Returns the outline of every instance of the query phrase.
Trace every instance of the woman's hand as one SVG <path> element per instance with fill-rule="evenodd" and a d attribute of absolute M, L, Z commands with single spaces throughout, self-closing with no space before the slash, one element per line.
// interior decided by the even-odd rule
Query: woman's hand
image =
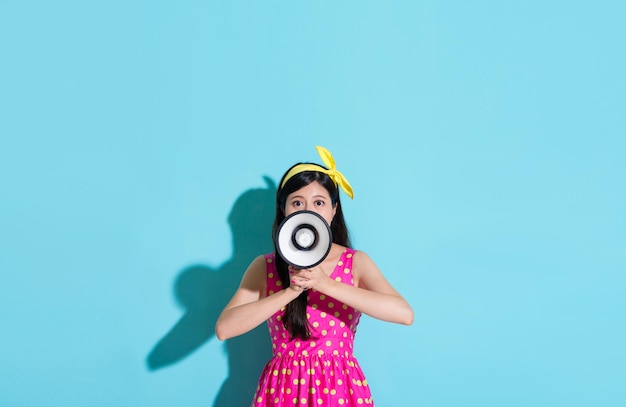
<path fill-rule="evenodd" d="M 297 291 L 302 291 L 310 289 L 316 289 L 317 291 L 324 292 L 324 288 L 331 280 L 329 276 L 319 266 L 308 269 L 297 269 L 290 266 L 289 269 L 291 285 L 289 287 Z"/>

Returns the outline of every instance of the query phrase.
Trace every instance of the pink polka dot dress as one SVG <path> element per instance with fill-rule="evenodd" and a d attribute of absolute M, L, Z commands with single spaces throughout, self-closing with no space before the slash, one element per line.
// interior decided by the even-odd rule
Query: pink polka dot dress
<path fill-rule="evenodd" d="M 252 406 L 324 406 L 328 407 L 347 406 L 372 406 L 373 402 L 367 381 L 353 353 L 353 342 L 361 312 L 314 290 L 308 290 L 307 317 L 310 325 L 311 337 L 305 341 L 298 338 L 291 340 L 288 332 L 283 325 L 284 307 L 267 320 L 273 348 L 273 357 L 266 365 L 261 375 Z M 353 249 L 345 249 L 330 277 L 347 285 L 353 285 L 352 258 L 355 252 Z M 269 254 L 265 256 L 267 268 L 267 284 L 268 295 L 283 289 L 274 262 L 275 254 Z"/>

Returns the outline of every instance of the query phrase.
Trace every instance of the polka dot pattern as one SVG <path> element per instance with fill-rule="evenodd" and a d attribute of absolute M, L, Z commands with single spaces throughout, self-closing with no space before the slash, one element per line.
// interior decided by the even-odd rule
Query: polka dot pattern
<path fill-rule="evenodd" d="M 284 308 L 277 312 L 267 322 L 273 350 L 273 356 L 263 370 L 251 407 L 316 406 L 374 406 L 367 381 L 353 353 L 353 343 L 361 313 L 349 306 L 314 290 L 308 290 L 307 316 L 312 337 L 307 340 L 296 339 L 291 341 L 288 331 L 283 326 Z M 330 277 L 347 285 L 354 285 L 351 267 L 354 250 L 346 248 Z M 274 263 L 275 253 L 265 255 L 268 275 L 267 281 L 268 293 L 280 291 L 281 287 Z"/>

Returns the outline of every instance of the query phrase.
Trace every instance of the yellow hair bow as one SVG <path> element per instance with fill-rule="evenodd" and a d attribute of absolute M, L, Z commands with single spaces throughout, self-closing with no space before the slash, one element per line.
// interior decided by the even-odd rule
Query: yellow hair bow
<path fill-rule="evenodd" d="M 316 146 L 316 149 L 324 164 L 328 169 L 322 167 L 316 164 L 309 164 L 307 163 L 299 164 L 292 168 L 285 176 L 281 185 L 281 189 L 287 181 L 296 174 L 306 171 L 312 171 L 321 172 L 327 174 L 334 182 L 338 186 L 352 199 L 354 195 L 352 187 L 342 173 L 336 170 L 336 166 L 335 161 L 331 153 L 325 148 L 320 146 Z"/>

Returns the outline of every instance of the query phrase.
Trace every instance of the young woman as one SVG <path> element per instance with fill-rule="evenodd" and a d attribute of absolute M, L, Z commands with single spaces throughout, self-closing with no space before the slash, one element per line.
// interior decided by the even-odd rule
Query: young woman
<path fill-rule="evenodd" d="M 408 325 L 413 323 L 413 311 L 407 302 L 391 285 L 366 253 L 351 248 L 339 194 L 339 187 L 352 198 L 352 188 L 343 175 L 336 170 L 333 156 L 323 147 L 316 147 L 324 164 L 299 163 L 290 168 L 282 178 L 277 192 L 276 213 L 273 229 L 275 237 L 279 225 L 289 215 L 302 210 L 312 211 L 322 216 L 330 226 L 333 240 L 329 254 L 319 265 L 306 269 L 293 269 L 279 256 L 275 241 L 275 253 L 260 255 L 248 267 L 235 294 L 222 312 L 216 324 L 216 335 L 221 341 L 246 333 L 267 320 L 274 355 L 262 372 L 252 406 L 354 406 L 374 404 L 367 381 L 353 353 L 353 342 L 359 320 L 362 313 L 381 320 Z"/>

